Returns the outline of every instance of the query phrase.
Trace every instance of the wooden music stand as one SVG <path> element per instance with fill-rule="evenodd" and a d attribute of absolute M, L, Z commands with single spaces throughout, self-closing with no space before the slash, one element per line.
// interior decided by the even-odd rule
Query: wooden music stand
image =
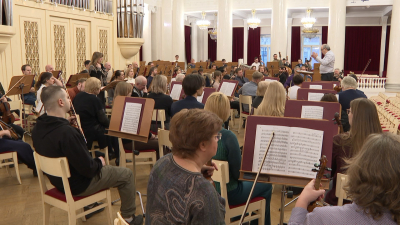
<path fill-rule="evenodd" d="M 238 62 L 232 62 L 231 66 L 236 66 L 237 67 L 238 66 Z"/>
<path fill-rule="evenodd" d="M 246 70 L 245 72 L 245 76 L 248 80 L 249 79 L 250 82 L 252 80 L 252 76 L 255 71 L 256 73 L 256 70 Z"/>
<path fill-rule="evenodd" d="M 238 85 L 238 81 L 236 80 L 222 80 L 220 84 L 220 86 L 219 86 L 217 91 L 220 92 L 221 88 L 224 83 L 233 83 L 235 84 L 235 88 L 233 89 L 232 94 L 231 92 L 228 96 L 228 93 L 223 93 L 229 97 L 233 97 L 235 93 L 236 89 Z"/>
<path fill-rule="evenodd" d="M 340 103 L 336 102 L 324 102 L 297 100 L 288 100 L 286 101 L 284 117 L 302 118 L 301 117 L 302 111 L 302 107 L 305 106 L 319 106 L 323 107 L 323 119 L 330 121 L 330 127 L 332 127 L 332 131 L 333 135 L 335 135 L 339 133 L 339 128 L 335 121 L 335 114 L 339 112 L 339 120 L 341 117 L 341 107 Z"/>
<path fill-rule="evenodd" d="M 51 72 L 56 79 L 59 79 L 59 75 L 61 71 L 53 71 Z"/>
<path fill-rule="evenodd" d="M 122 81 L 111 81 L 113 82 L 111 82 L 106 86 L 101 89 L 102 91 L 111 90 L 109 89 L 114 89 L 119 82 L 123 82 Z M 125 82 L 124 80 L 123 83 L 124 82 Z"/>
<path fill-rule="evenodd" d="M 216 89 L 214 88 L 209 87 L 205 87 L 204 89 L 203 96 L 201 103 L 205 104 L 208 98 L 212 93 L 216 92 Z M 199 95 L 198 98 L 200 97 Z"/>
<path fill-rule="evenodd" d="M 90 75 L 87 73 L 77 73 L 79 74 L 70 75 L 70 76 L 66 84 L 66 86 L 72 88 L 76 86 L 76 82 L 81 79 L 84 78 L 88 79 L 89 77 L 90 79 Z"/>
<path fill-rule="evenodd" d="M 298 61 L 294 61 L 296 62 L 292 62 L 291 67 L 292 65 L 292 70 L 299 64 Z"/>
<path fill-rule="evenodd" d="M 195 68 L 197 68 L 197 69 L 201 67 L 201 68 L 205 69 L 207 66 L 207 62 L 196 62 L 195 65 L 196 65 Z"/>
<path fill-rule="evenodd" d="M 34 78 L 35 75 L 19 75 L 17 76 L 13 76 L 10 81 L 9 89 L 7 93 L 7 96 L 23 94 L 26 94 L 30 92 Z M 23 97 L 22 100 L 23 102 Z"/>
<path fill-rule="evenodd" d="M 197 70 L 196 68 L 188 68 L 186 71 L 186 75 L 192 74 L 192 71 Z"/>
<path fill-rule="evenodd" d="M 179 63 L 175 64 L 183 70 L 185 69 L 185 62 L 177 62 Z"/>
<path fill-rule="evenodd" d="M 318 85 L 322 86 L 322 89 L 326 89 L 328 90 L 332 89 L 333 90 L 335 86 L 340 86 L 340 82 L 338 81 L 314 81 L 312 82 L 306 81 L 304 82 L 303 82 L 301 87 L 304 88 L 310 88 L 310 85 Z"/>
<path fill-rule="evenodd" d="M 328 165 L 330 168 L 331 163 L 333 136 L 332 129 L 328 126 L 331 121 L 323 120 L 316 120 L 293 118 L 275 117 L 253 116 L 249 116 L 246 121 L 246 125 L 242 160 L 239 180 L 250 181 L 254 181 L 257 171 L 253 172 L 253 159 L 254 155 L 257 125 L 271 125 L 295 127 L 299 127 L 323 131 L 323 138 L 321 155 L 327 156 L 328 161 Z M 280 224 L 283 224 L 285 198 L 286 186 L 299 186 L 304 187 L 310 182 L 310 178 L 286 175 L 284 174 L 275 174 L 261 173 L 259 176 L 258 181 L 264 183 L 278 184 L 282 185 L 281 204 Z M 322 179 L 321 182 L 325 190 L 329 188 L 329 179 Z M 266 165 L 268 161 L 263 164 Z M 314 168 L 310 168 L 311 171 Z M 270 153 L 272 153 L 270 148 Z"/>
<path fill-rule="evenodd" d="M 211 73 L 215 72 L 215 69 L 204 69 L 203 71 L 204 73 L 208 73 L 213 74 Z"/>
<path fill-rule="evenodd" d="M 142 67 L 142 64 L 139 68 L 138 76 L 139 75 L 143 75 L 146 69 L 146 67 L 144 64 Z"/>
<path fill-rule="evenodd" d="M 314 70 L 313 81 L 321 81 L 320 65 L 320 63 L 314 63 Z"/>
<path fill-rule="evenodd" d="M 322 94 L 321 96 L 322 98 L 323 94 L 330 93 L 331 93 L 335 95 L 338 93 L 334 90 L 329 89 L 315 89 L 299 88 L 297 94 L 297 100 L 309 100 L 309 93 L 318 93 Z"/>

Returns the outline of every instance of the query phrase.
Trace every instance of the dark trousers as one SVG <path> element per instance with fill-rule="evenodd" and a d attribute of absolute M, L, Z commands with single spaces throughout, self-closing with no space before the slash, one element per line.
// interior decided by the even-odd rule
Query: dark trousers
<path fill-rule="evenodd" d="M 99 148 L 103 148 L 108 147 L 108 152 L 110 153 L 114 153 L 117 159 L 118 157 L 119 159 L 119 149 L 118 138 L 114 137 L 108 136 L 103 131 L 89 130 L 91 131 L 85 130 L 84 129 L 84 133 L 86 137 L 87 143 L 87 147 L 89 150 L 92 149 L 93 142 L 96 141 L 98 142 Z"/>
<path fill-rule="evenodd" d="M 28 166 L 28 168 L 33 169 L 31 170 L 36 170 L 33 153 L 33 151 L 30 145 L 24 142 L 19 140 L 17 141 L 5 138 L 1 138 L 0 141 L 0 153 L 7 152 L 17 152 L 18 160 L 19 160 Z"/>
<path fill-rule="evenodd" d="M 24 104 L 28 104 L 32 105 L 36 107 L 35 103 L 37 99 L 35 95 L 33 94 L 34 95 L 29 94 L 25 94 L 24 96 L 23 94 L 24 100 Z"/>
<path fill-rule="evenodd" d="M 332 71 L 331 73 L 327 73 L 321 74 L 321 81 L 333 81 L 334 74 Z"/>

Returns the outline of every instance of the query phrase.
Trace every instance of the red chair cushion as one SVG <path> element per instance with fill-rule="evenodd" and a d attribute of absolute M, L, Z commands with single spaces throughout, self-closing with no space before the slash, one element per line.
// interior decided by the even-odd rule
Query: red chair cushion
<path fill-rule="evenodd" d="M 155 150 L 139 150 L 139 152 L 155 152 Z M 127 149 L 123 150 L 126 152 L 124 153 L 131 153 L 134 151 L 130 150 L 125 150 Z"/>
<path fill-rule="evenodd" d="M 15 121 L 20 121 L 20 119 L 19 118 L 15 118 Z"/>
<path fill-rule="evenodd" d="M 249 115 L 249 112 L 243 112 L 245 111 L 241 112 L 243 114 Z"/>
<path fill-rule="evenodd" d="M 65 194 L 59 191 L 58 189 L 54 188 L 45 192 L 45 194 L 51 197 L 58 199 L 58 200 L 66 202 L 66 198 Z M 73 196 L 74 201 L 78 201 L 85 198 L 93 195 L 108 189 L 103 189 L 91 195 L 85 196 Z"/>
<path fill-rule="evenodd" d="M 113 107 L 109 106 L 104 107 L 107 109 L 111 109 Z"/>
<path fill-rule="evenodd" d="M 252 203 L 265 199 L 262 197 L 256 197 L 252 199 L 251 198 L 250 203 Z M 231 209 L 239 207 L 246 205 L 246 201 L 245 203 L 237 205 L 229 205 L 230 210 Z"/>

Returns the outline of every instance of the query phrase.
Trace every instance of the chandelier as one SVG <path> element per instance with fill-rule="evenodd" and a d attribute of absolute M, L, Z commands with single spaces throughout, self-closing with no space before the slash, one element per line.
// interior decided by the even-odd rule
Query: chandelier
<path fill-rule="evenodd" d="M 205 19 L 206 13 L 204 12 L 202 12 L 202 19 L 197 21 L 196 24 L 201 30 L 206 30 L 210 25 L 211 24 L 210 21 L 209 21 Z"/>
<path fill-rule="evenodd" d="M 316 21 L 316 19 L 311 17 L 311 13 L 312 11 L 311 9 L 307 9 L 307 14 L 305 18 L 302 18 L 301 23 L 303 24 L 304 28 L 309 29 L 307 28 L 312 28 Z"/>
<path fill-rule="evenodd" d="M 309 39 L 311 39 L 316 37 L 319 31 L 319 29 L 313 28 L 306 28 L 301 31 L 303 32 L 305 37 Z"/>
<path fill-rule="evenodd" d="M 208 31 L 209 34 L 211 39 L 216 41 L 214 42 L 217 42 L 217 13 L 215 13 L 214 16 L 215 16 L 214 23 L 214 28 L 212 30 Z"/>
<path fill-rule="evenodd" d="M 257 11 L 253 9 L 252 12 L 252 17 L 248 19 L 247 18 L 247 23 L 249 27 L 253 29 L 257 28 L 260 24 L 261 20 L 260 19 L 255 17 L 255 12 Z"/>

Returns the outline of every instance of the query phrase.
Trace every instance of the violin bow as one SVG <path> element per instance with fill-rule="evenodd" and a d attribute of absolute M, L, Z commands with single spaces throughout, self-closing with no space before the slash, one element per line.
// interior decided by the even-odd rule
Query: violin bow
<path fill-rule="evenodd" d="M 371 61 L 371 60 L 370 58 L 366 65 L 362 73 L 361 74 L 360 79 L 364 73 L 369 65 Z"/>
<path fill-rule="evenodd" d="M 243 221 L 247 210 L 256 184 L 262 169 L 264 163 L 268 152 L 272 141 L 275 134 L 274 135 L 274 131 L 273 131 L 270 138 L 269 142 L 267 146 L 266 152 L 264 154 L 263 159 L 261 163 L 255 179 L 251 190 L 248 198 L 243 212 L 240 220 L 239 224 L 242 224 Z"/>

